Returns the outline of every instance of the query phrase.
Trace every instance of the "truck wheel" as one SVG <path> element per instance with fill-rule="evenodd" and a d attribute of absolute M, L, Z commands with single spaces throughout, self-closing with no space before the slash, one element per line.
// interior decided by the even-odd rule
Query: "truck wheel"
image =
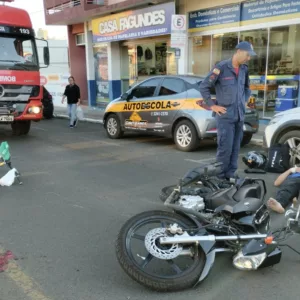
<path fill-rule="evenodd" d="M 44 106 L 43 112 L 43 116 L 45 119 L 49 119 L 53 118 L 54 107 L 52 106 L 46 106 L 45 108 Z"/>
<path fill-rule="evenodd" d="M 197 146 L 199 141 L 195 127 L 191 121 L 187 120 L 183 120 L 178 123 L 175 128 L 173 136 L 174 140 L 174 141 L 178 149 L 182 151 L 189 152 L 195 150 Z"/>
<path fill-rule="evenodd" d="M 31 121 L 16 121 L 11 124 L 13 135 L 19 136 L 22 135 L 27 135 L 29 133 L 31 125 Z"/>

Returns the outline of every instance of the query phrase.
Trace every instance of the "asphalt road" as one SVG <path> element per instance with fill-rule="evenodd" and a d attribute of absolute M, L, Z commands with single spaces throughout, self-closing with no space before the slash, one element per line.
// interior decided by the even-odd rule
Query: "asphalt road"
<path fill-rule="evenodd" d="M 77 129 L 68 129 L 66 120 L 50 120 L 34 124 L 30 135 L 26 137 L 12 137 L 9 128 L 0 127 L 1 140 L 10 142 L 13 163 L 22 174 L 23 185 L 15 184 L 11 187 L 1 187 L 0 220 L 0 245 L 1 249 L 0 266 L 8 268 L 0 274 L 0 300 L 64 300 L 118 300 L 129 299 L 133 300 L 150 299 L 207 299 L 299 299 L 299 269 L 300 257 L 285 248 L 282 263 L 271 268 L 255 272 L 243 272 L 233 269 L 229 255 L 220 254 L 210 276 L 198 288 L 171 294 L 158 294 L 147 290 L 130 279 L 121 269 L 116 261 L 114 243 L 120 227 L 131 216 L 143 211 L 163 208 L 158 197 L 161 187 L 172 184 L 189 169 L 200 163 L 205 163 L 214 157 L 216 148 L 213 143 L 205 143 L 198 151 L 191 153 L 178 152 L 170 140 L 162 138 L 140 137 L 133 136 L 118 140 L 111 140 L 106 137 L 100 124 L 81 123 Z M 275 176 L 269 175 L 265 177 L 269 187 L 269 195 L 275 192 L 271 184 Z M 299 237 L 293 237 L 289 243 L 300 248 Z M 3 166 L 0 170 L 0 175 L 5 174 L 6 170 Z M 246 146 L 241 153 L 254 149 Z M 240 163 L 241 173 L 245 165 Z M 276 224 L 282 220 L 274 219 Z M 10 255 L 5 251 L 11 251 Z"/>

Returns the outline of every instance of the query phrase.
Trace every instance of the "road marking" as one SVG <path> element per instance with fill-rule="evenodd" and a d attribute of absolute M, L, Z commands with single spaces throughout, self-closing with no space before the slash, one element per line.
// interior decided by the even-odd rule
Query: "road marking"
<path fill-rule="evenodd" d="M 7 259 L 7 267 L 4 273 L 6 276 L 13 280 L 16 285 L 20 288 L 29 299 L 34 300 L 51 300 L 51 299 L 43 294 L 40 289 L 38 284 L 34 280 L 24 273 L 15 261 L 11 259 Z M 5 253 L 4 249 L 0 247 L 0 251 L 1 253 Z"/>
<path fill-rule="evenodd" d="M 216 158 L 207 158 L 199 160 L 188 159 L 184 159 L 185 161 L 196 162 L 194 163 L 199 163 L 201 164 L 203 162 L 212 161 L 210 162 L 216 161 Z M 239 153 L 239 157 L 241 157 L 245 155 L 245 153 L 241 153 L 240 155 Z"/>
<path fill-rule="evenodd" d="M 76 208 L 84 209 L 84 207 L 79 205 L 75 205 L 77 204 L 73 205 L 72 206 Z"/>
<path fill-rule="evenodd" d="M 33 129 L 35 129 L 43 131 L 47 131 L 48 130 L 38 127 L 34 126 Z"/>
<path fill-rule="evenodd" d="M 196 163 L 200 163 L 209 161 L 213 161 L 215 159 L 211 158 L 207 158 L 205 159 L 197 160 L 189 159 L 185 159 L 185 161 L 195 162 Z"/>
<path fill-rule="evenodd" d="M 97 148 L 103 146 L 115 146 L 120 147 L 122 146 L 118 143 L 108 142 L 100 140 L 92 140 L 90 141 L 82 142 L 67 144 L 63 144 L 62 147 L 68 148 L 74 150 L 81 150 L 86 149 Z"/>
<path fill-rule="evenodd" d="M 21 173 L 21 177 L 37 176 L 40 175 L 50 175 L 50 173 L 48 172 L 41 171 L 39 172 L 27 172 Z"/>

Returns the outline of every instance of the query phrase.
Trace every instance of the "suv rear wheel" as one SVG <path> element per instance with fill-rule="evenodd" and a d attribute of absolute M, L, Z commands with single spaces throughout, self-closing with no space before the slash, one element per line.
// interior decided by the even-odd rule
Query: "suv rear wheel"
<path fill-rule="evenodd" d="M 296 165 L 300 164 L 300 131 L 296 131 L 295 129 L 295 131 L 291 131 L 286 133 L 279 139 L 278 143 L 281 144 L 288 144 L 290 148 L 290 166 L 292 167 Z"/>
<path fill-rule="evenodd" d="M 178 149 L 182 151 L 189 152 L 195 150 L 199 141 L 196 129 L 192 122 L 188 120 L 182 120 L 176 125 L 173 136 L 174 141 Z"/>

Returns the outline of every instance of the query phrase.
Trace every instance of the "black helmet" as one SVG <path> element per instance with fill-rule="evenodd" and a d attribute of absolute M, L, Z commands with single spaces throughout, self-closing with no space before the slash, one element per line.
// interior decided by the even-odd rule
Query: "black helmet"
<path fill-rule="evenodd" d="M 242 159 L 243 161 L 249 168 L 264 169 L 267 159 L 265 155 L 261 153 L 254 151 L 249 151 Z"/>

